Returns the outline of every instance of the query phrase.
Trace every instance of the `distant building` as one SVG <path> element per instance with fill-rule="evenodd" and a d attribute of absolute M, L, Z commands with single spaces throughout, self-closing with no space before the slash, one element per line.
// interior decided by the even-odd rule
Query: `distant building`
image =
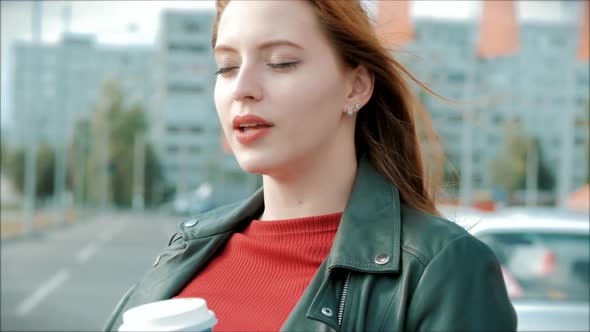
<path fill-rule="evenodd" d="M 579 28 L 574 20 L 564 20 L 557 22 L 520 22 L 520 51 L 513 56 L 503 57 L 488 60 L 476 58 L 475 51 L 477 28 L 475 21 L 456 21 L 425 19 L 417 19 L 415 23 L 416 39 L 405 48 L 408 52 L 396 52 L 396 57 L 414 74 L 437 92 L 444 96 L 460 102 L 459 106 L 451 105 L 425 94 L 421 94 L 433 119 L 434 125 L 443 141 L 448 160 L 447 172 L 460 172 L 462 156 L 469 153 L 464 147 L 462 136 L 463 118 L 461 110 L 466 108 L 473 117 L 467 124 L 472 133 L 471 148 L 472 168 L 472 186 L 474 191 L 490 191 L 492 187 L 490 164 L 497 156 L 504 143 L 505 126 L 508 121 L 519 120 L 527 134 L 539 139 L 545 163 L 552 172 L 556 181 L 555 193 L 558 200 L 564 199 L 568 193 L 584 184 L 585 176 L 589 166 L 585 151 L 588 138 L 588 104 L 590 89 L 588 63 L 582 63 L 575 59 Z M 469 90 L 469 81 L 474 85 Z M 458 185 L 450 191 L 460 189 Z"/>
<path fill-rule="evenodd" d="M 210 44 L 215 12 L 210 10 L 189 11 L 183 10 L 170 10 L 163 12 L 160 23 L 158 59 L 158 107 L 151 120 L 153 127 L 152 139 L 155 143 L 163 164 L 165 175 L 171 184 L 175 185 L 177 194 L 197 188 L 201 182 L 214 181 L 214 172 L 239 169 L 234 157 L 223 153 L 219 137 L 220 127 L 213 98 L 216 68 Z"/>
<path fill-rule="evenodd" d="M 102 86 L 106 79 L 116 80 L 122 88 L 126 104 L 140 104 L 148 113 L 153 101 L 154 89 L 152 75 L 154 50 L 149 47 L 116 47 L 98 46 L 91 35 L 70 34 L 63 36 L 61 43 L 35 45 L 29 42 L 17 42 L 13 50 L 12 96 L 11 100 L 15 127 L 13 139 L 17 145 L 23 145 L 29 134 L 39 142 L 45 142 L 51 145 L 69 140 L 75 121 L 82 117 L 87 117 L 95 111 Z"/>
<path fill-rule="evenodd" d="M 160 22 L 159 40 L 156 47 L 144 46 L 110 46 L 96 44 L 93 35 L 79 34 L 66 34 L 59 43 L 35 45 L 29 42 L 17 42 L 14 46 L 11 100 L 14 117 L 14 129 L 1 131 L 3 136 L 10 134 L 15 145 L 23 145 L 30 138 L 53 145 L 70 141 L 75 122 L 79 119 L 91 116 L 96 112 L 103 85 L 108 80 L 115 81 L 122 90 L 126 106 L 139 105 L 145 110 L 148 118 L 149 139 L 155 148 L 163 168 L 168 183 L 176 187 L 177 192 L 185 192 L 196 188 L 205 181 L 215 182 L 223 177 L 227 172 L 236 174 L 241 172 L 234 157 L 222 151 L 220 139 L 220 127 L 213 99 L 216 68 L 210 44 L 211 33 L 215 12 L 210 10 L 196 11 L 163 11 Z"/>

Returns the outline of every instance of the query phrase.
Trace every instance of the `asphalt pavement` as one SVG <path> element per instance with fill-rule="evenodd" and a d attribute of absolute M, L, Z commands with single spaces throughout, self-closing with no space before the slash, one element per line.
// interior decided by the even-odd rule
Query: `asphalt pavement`
<path fill-rule="evenodd" d="M 1 303 L 0 331 L 100 331 L 107 317 L 125 291 L 149 269 L 158 253 L 166 247 L 169 239 L 176 229 L 176 224 L 181 218 L 155 213 L 108 212 L 96 215 L 70 225 L 43 231 L 34 237 L 0 242 L 1 262 L 0 295 Z"/>

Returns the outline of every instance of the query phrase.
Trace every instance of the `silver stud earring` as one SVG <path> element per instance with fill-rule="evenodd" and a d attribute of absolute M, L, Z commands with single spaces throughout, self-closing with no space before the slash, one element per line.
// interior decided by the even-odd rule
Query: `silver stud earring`
<path fill-rule="evenodd" d="M 359 103 L 357 103 L 353 106 L 355 106 L 356 110 L 360 110 L 361 106 Z"/>
<path fill-rule="evenodd" d="M 351 106 L 351 108 L 350 106 L 346 112 L 346 114 L 348 117 L 352 117 L 354 113 L 353 108 L 354 110 L 355 106 Z"/>

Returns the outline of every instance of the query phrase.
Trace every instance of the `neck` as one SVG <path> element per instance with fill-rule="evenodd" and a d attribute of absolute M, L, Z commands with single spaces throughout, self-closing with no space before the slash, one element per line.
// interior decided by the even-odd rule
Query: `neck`
<path fill-rule="evenodd" d="M 357 163 L 353 144 L 350 149 L 317 154 L 311 159 L 299 162 L 296 166 L 291 168 L 290 175 L 280 176 L 264 175 L 263 179 L 265 208 L 260 220 L 275 220 L 299 218 L 342 212 L 346 206 L 356 174 Z"/>

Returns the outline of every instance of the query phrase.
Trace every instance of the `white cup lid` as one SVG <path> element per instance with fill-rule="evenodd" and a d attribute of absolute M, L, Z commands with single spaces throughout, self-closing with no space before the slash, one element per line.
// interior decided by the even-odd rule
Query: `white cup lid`
<path fill-rule="evenodd" d="M 217 321 L 213 312 L 207 309 L 207 305 L 205 300 L 200 298 L 176 298 L 167 300 L 149 303 L 127 310 L 123 315 L 123 324 L 119 330 L 124 331 L 132 329 L 163 330 L 169 330 L 182 329 L 189 326 L 196 329 L 206 329 L 212 327 Z"/>

